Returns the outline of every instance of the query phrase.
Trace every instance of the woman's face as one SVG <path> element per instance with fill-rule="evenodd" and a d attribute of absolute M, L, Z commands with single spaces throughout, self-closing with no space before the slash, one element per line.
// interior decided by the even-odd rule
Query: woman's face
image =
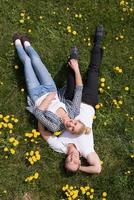
<path fill-rule="evenodd" d="M 64 122 L 64 124 L 65 128 L 70 132 L 75 134 L 76 133 L 80 132 L 79 131 L 82 127 L 83 126 L 79 120 L 71 119 L 67 120 Z"/>

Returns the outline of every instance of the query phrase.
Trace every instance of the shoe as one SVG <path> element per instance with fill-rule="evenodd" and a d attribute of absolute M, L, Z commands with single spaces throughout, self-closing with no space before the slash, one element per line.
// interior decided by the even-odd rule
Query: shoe
<path fill-rule="evenodd" d="M 96 27 L 96 29 L 94 39 L 94 45 L 96 46 L 100 46 L 100 43 L 103 36 L 104 29 L 102 25 L 100 25 Z"/>
<path fill-rule="evenodd" d="M 78 50 L 76 46 L 72 48 L 70 52 L 70 57 L 68 58 L 73 59 L 79 60 L 78 59 Z"/>
<path fill-rule="evenodd" d="M 21 34 L 19 33 L 15 33 L 13 36 L 12 40 L 13 40 L 14 43 L 17 39 L 21 40 Z"/>
<path fill-rule="evenodd" d="M 27 41 L 29 42 L 29 38 L 25 35 L 21 36 L 21 41 L 24 47 L 24 42 Z"/>

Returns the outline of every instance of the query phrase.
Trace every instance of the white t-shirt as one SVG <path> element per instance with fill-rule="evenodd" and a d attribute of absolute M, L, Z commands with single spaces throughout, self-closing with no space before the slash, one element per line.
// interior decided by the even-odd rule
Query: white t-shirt
<path fill-rule="evenodd" d="M 54 99 L 52 100 L 47 109 L 49 111 L 53 112 L 55 114 L 58 108 L 62 108 L 67 112 L 65 105 L 65 104 L 60 101 L 58 95 L 56 94 Z M 49 93 L 45 93 L 47 94 L 41 96 L 41 97 L 36 100 L 35 105 L 38 107 L 41 103 L 47 96 L 48 94 L 49 96 Z"/>
<path fill-rule="evenodd" d="M 84 124 L 90 128 L 91 128 L 91 130 L 89 134 L 82 134 L 78 135 L 72 134 L 68 131 L 64 131 L 59 137 L 54 136 L 50 136 L 48 140 L 47 139 L 48 143 L 53 150 L 62 153 L 67 153 L 67 147 L 70 143 L 75 145 L 81 156 L 85 157 L 86 159 L 89 154 L 89 153 L 94 152 L 94 145 L 93 134 L 92 129 L 93 117 L 95 113 L 95 111 L 93 107 L 89 105 L 82 103 L 81 104 L 80 111 L 80 115 L 79 115 L 74 119 L 78 119 L 81 120 Z"/>

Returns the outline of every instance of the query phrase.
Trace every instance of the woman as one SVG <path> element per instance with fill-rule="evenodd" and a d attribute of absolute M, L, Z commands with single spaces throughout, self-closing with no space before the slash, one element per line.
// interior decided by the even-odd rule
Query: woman
<path fill-rule="evenodd" d="M 71 54 L 71 58 L 68 63 L 74 72 L 75 76 L 76 84 L 74 95 L 71 101 L 66 99 L 58 92 L 55 84 L 50 74 L 41 60 L 39 56 L 33 48 L 28 40 L 28 38 L 19 34 L 14 34 L 13 39 L 18 55 L 24 66 L 25 77 L 28 93 L 28 101 L 29 107 L 26 108 L 50 131 L 53 132 L 61 130 L 68 129 L 68 124 L 70 123 L 74 125 L 73 131 L 71 132 L 76 133 L 80 132 L 86 126 L 78 120 L 72 120 L 79 114 L 82 92 L 83 86 L 79 68 L 78 61 L 73 57 L 75 54 L 75 49 L 73 49 Z"/>

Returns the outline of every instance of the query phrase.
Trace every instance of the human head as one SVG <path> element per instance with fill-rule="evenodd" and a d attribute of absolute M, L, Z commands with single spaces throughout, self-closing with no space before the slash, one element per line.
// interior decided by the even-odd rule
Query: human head
<path fill-rule="evenodd" d="M 65 168 L 67 171 L 74 172 L 78 171 L 79 167 L 81 163 L 79 153 L 77 149 L 75 148 L 73 144 L 68 148 L 67 156 L 65 160 Z"/>
<path fill-rule="evenodd" d="M 90 132 L 90 129 L 84 125 L 85 124 L 80 121 L 81 120 L 70 119 L 68 120 L 66 120 L 64 124 L 66 129 L 73 134 L 79 134 L 77 135 L 84 133 L 86 134 Z"/>

